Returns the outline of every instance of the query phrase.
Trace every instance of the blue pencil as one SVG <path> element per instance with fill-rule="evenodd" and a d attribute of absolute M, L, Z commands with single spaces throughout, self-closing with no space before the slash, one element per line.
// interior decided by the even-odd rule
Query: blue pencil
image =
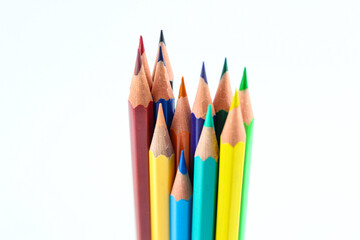
<path fill-rule="evenodd" d="M 169 80 L 169 78 L 165 64 L 161 46 L 160 45 L 158 59 L 156 65 L 156 70 L 153 84 L 151 92 L 154 100 L 154 121 L 156 125 L 156 123 L 158 108 L 160 103 L 162 104 L 163 110 L 164 115 L 168 130 L 170 130 L 171 125 L 175 109 L 175 101 L 174 96 Z"/>
<path fill-rule="evenodd" d="M 185 161 L 184 156 L 182 150 L 179 165 L 173 186 L 170 197 L 170 240 L 191 240 L 191 232 L 192 210 L 192 199 L 193 197 L 192 192 L 192 188 L 189 176 L 187 170 Z"/>
<path fill-rule="evenodd" d="M 191 121 L 190 144 L 190 166 L 189 173 L 191 181 L 193 181 L 194 163 L 194 156 L 200 137 L 201 132 L 204 124 L 208 106 L 209 104 L 211 105 L 212 115 L 215 123 L 215 113 L 209 89 L 206 75 L 204 62 L 203 61 L 202 69 L 199 82 L 197 91 L 192 110 L 191 117 Z"/>

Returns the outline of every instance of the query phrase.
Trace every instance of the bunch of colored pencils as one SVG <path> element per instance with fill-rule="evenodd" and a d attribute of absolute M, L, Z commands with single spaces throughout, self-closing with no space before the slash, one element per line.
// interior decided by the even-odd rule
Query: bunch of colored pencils
<path fill-rule="evenodd" d="M 131 143 L 133 180 L 137 239 L 144 240 L 193 239 L 244 240 L 248 197 L 254 120 L 250 99 L 245 68 L 239 89 L 232 93 L 226 58 L 213 102 L 210 93 L 204 63 L 203 63 L 194 103 L 191 110 L 187 96 L 184 79 L 182 76 L 176 107 L 172 88 L 174 77 L 162 30 L 158 50 L 152 74 L 149 69 L 142 37 L 139 44 L 133 77 L 132 77 L 128 102 Z"/>

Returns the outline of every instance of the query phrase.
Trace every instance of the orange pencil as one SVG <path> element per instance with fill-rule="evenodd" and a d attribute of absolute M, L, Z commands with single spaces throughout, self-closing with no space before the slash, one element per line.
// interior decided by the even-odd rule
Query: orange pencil
<path fill-rule="evenodd" d="M 190 134 L 190 119 L 191 111 L 185 87 L 184 77 L 182 77 L 176 108 L 174 116 L 170 130 L 171 138 L 175 152 L 176 164 L 175 170 L 179 164 L 181 153 L 181 151 L 184 151 L 184 156 L 187 169 L 189 169 L 189 156 Z"/>

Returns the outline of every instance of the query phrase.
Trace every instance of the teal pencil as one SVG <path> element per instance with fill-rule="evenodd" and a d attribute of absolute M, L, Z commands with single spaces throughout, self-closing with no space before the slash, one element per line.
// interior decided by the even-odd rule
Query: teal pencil
<path fill-rule="evenodd" d="M 194 185 L 193 196 L 192 235 L 192 239 L 207 240 L 213 240 L 215 236 L 216 203 L 217 191 L 218 167 L 218 159 L 219 153 L 211 107 L 211 105 L 209 104 L 204 124 L 195 153 L 194 162 Z"/>

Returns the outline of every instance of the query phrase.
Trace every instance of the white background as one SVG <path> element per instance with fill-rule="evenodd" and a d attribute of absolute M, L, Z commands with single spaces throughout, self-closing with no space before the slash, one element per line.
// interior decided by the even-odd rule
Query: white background
<path fill-rule="evenodd" d="M 360 5 L 358 1 L 284 1 L 238 1 L 238 3 L 181 2 L 85 1 L 15 1 L 1 0 L 0 5 L 0 239 L 135 239 L 127 99 L 137 51 L 139 35 L 143 35 L 147 55 L 151 71 L 154 64 L 160 29 L 164 29 L 165 38 L 175 76 L 174 91 L 177 97 L 181 75 L 184 75 L 191 107 L 193 102 L 202 64 L 205 60 L 210 90 L 213 97 L 221 74 L 223 60 L 227 57 L 233 89 L 239 86 L 243 68 L 247 66 L 249 83 L 255 116 L 255 129 L 246 239 L 360 239 L 360 156 L 359 152 L 360 120 L 359 108 L 360 68 Z"/>

